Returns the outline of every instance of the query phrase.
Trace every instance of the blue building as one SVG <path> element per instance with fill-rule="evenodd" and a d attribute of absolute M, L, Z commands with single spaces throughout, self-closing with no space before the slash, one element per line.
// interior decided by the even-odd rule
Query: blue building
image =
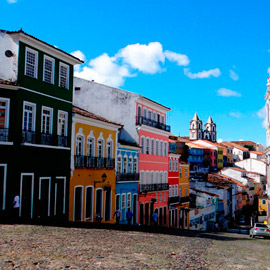
<path fill-rule="evenodd" d="M 138 224 L 138 191 L 139 175 L 138 171 L 139 153 L 139 146 L 134 143 L 130 143 L 119 139 L 118 144 L 117 157 L 116 180 L 116 205 L 115 210 L 119 209 L 121 211 L 120 224 L 127 224 L 126 213 L 129 209 L 133 212 L 132 224 Z"/>
<path fill-rule="evenodd" d="M 204 147 L 200 145 L 198 145 L 194 143 L 186 143 L 186 144 L 188 147 L 188 156 L 187 161 L 190 166 L 191 170 L 198 171 L 198 169 L 200 169 L 204 167 Z"/>

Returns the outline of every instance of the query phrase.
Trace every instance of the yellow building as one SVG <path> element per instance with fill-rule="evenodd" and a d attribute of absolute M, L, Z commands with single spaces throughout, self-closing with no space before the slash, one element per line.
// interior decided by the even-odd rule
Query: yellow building
<path fill-rule="evenodd" d="M 112 122 L 77 107 L 73 107 L 72 139 L 71 160 L 71 174 L 69 198 L 69 221 L 76 221 L 99 222 L 114 223 L 114 219 L 113 214 L 115 210 L 115 161 L 117 142 L 117 137 L 118 129 L 123 126 Z"/>
<path fill-rule="evenodd" d="M 221 147 L 217 145 L 217 168 L 223 168 L 223 147 Z"/>
<path fill-rule="evenodd" d="M 186 163 L 182 161 L 180 161 L 179 166 L 179 200 L 180 204 L 176 207 L 179 209 L 179 223 L 180 221 L 179 227 L 183 229 L 188 229 L 189 227 L 189 181 L 190 169 L 189 164 Z"/>
<path fill-rule="evenodd" d="M 267 196 L 262 197 L 264 196 L 258 198 L 258 211 L 259 215 L 264 215 L 266 216 L 268 212 L 268 203 Z"/>

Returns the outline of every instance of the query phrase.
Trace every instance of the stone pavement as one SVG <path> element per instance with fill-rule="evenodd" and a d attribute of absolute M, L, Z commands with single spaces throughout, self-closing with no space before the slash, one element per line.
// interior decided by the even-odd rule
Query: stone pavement
<path fill-rule="evenodd" d="M 204 259 L 207 249 L 211 244 L 211 239 L 204 239 L 194 236 L 194 237 L 132 231 L 124 231 L 103 229 L 71 228 L 29 225 L 0 225 L 0 269 L 112 269 L 201 269 L 208 269 L 208 264 Z"/>

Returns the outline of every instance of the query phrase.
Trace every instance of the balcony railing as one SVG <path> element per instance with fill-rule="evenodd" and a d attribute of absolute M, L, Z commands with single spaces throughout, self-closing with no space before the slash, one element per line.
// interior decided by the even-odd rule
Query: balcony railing
<path fill-rule="evenodd" d="M 9 129 L 7 128 L 0 128 L 0 141 L 8 142 L 6 141 L 8 141 L 9 133 Z"/>
<path fill-rule="evenodd" d="M 103 168 L 108 169 L 114 169 L 115 164 L 115 160 L 111 158 L 106 158 L 94 157 L 79 155 L 75 155 L 74 158 L 74 164 L 75 168 L 95 168 L 99 169 Z"/>
<path fill-rule="evenodd" d="M 180 197 L 179 200 L 180 203 L 186 203 L 190 201 L 190 200 L 189 196 L 185 196 L 187 197 Z"/>
<path fill-rule="evenodd" d="M 167 183 L 164 183 L 160 184 L 140 184 L 140 192 L 142 193 L 146 192 L 153 191 L 168 190 L 169 188 L 169 184 Z"/>
<path fill-rule="evenodd" d="M 139 174 L 137 173 L 117 173 L 116 177 L 116 181 L 118 182 L 123 181 L 139 181 Z"/>
<path fill-rule="evenodd" d="M 180 197 L 178 196 L 174 196 L 176 197 L 169 197 L 169 201 L 168 199 L 169 203 L 169 204 L 174 203 L 179 203 L 179 201 Z"/>
<path fill-rule="evenodd" d="M 142 125 L 142 124 L 156 128 L 166 131 L 170 132 L 170 126 L 157 121 L 146 118 L 142 116 L 137 116 L 136 119 L 136 125 Z"/>
<path fill-rule="evenodd" d="M 68 137 L 66 136 L 59 136 L 54 134 L 40 133 L 42 132 L 32 131 L 27 131 L 23 130 L 22 133 L 22 143 L 40 144 L 43 145 L 58 146 L 67 147 L 68 145 Z"/>

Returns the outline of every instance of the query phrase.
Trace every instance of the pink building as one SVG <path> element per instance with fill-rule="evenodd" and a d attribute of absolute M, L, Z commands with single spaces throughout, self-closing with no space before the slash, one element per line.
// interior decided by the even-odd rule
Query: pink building
<path fill-rule="evenodd" d="M 139 195 L 139 217 L 138 219 L 140 224 L 149 225 L 152 219 L 152 215 L 155 210 L 158 214 L 158 224 L 161 226 L 168 226 L 168 153 L 168 144 L 170 128 L 166 123 L 166 114 L 170 109 L 144 97 L 141 97 L 137 103 L 137 112 L 136 123 L 139 134 L 139 142 L 141 149 L 139 155 L 139 170 L 140 174 Z"/>

